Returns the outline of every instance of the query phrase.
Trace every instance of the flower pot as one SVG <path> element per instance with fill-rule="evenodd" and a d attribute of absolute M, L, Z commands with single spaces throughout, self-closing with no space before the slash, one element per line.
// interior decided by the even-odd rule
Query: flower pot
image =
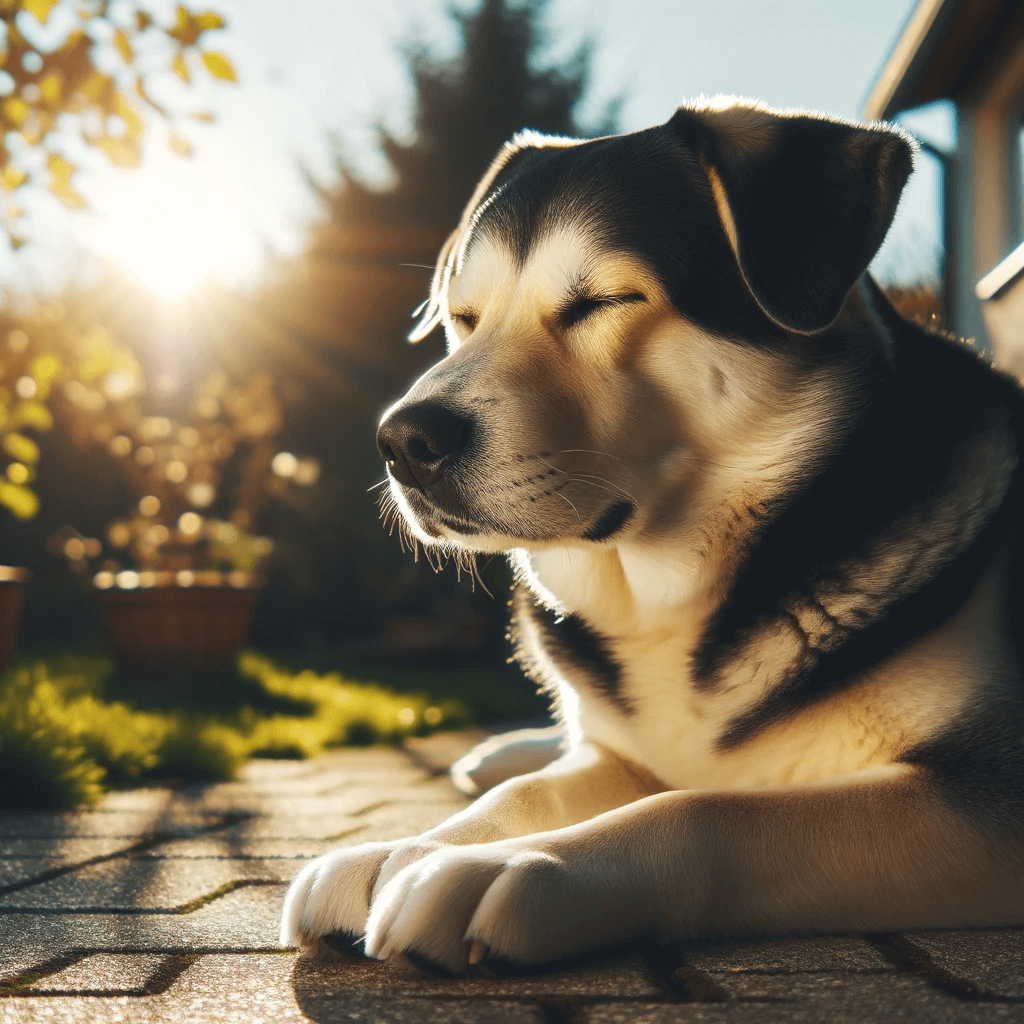
<path fill-rule="evenodd" d="M 102 607 L 105 635 L 121 676 L 208 675 L 232 670 L 244 640 L 258 593 L 256 588 L 157 586 L 150 588 L 100 590 L 97 594 Z"/>
<path fill-rule="evenodd" d="M 28 570 L 18 567 L 0 566 L 0 676 L 9 667 L 16 649 L 18 632 L 23 604 L 24 588 L 31 575 Z"/>

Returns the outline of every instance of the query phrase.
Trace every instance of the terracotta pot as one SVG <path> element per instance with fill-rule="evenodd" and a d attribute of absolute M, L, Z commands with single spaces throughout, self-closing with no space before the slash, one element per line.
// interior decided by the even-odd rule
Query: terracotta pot
<path fill-rule="evenodd" d="M 16 650 L 18 630 L 22 611 L 25 585 L 31 576 L 28 570 L 18 567 L 0 566 L 0 676 L 9 666 Z"/>
<path fill-rule="evenodd" d="M 161 586 L 126 590 L 112 589 L 97 592 L 102 608 L 106 639 L 122 675 L 202 675 L 232 670 L 247 632 L 258 590 L 254 588 Z"/>

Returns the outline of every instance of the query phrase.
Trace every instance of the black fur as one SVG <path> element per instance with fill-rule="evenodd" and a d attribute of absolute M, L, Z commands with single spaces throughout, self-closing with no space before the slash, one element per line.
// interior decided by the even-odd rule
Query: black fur
<path fill-rule="evenodd" d="M 724 188 L 737 235 L 738 258 L 746 284 L 767 316 L 783 327 L 803 333 L 817 333 L 836 319 L 848 290 L 867 267 L 886 234 L 914 161 L 911 142 L 891 128 L 868 128 L 813 116 L 778 117 L 754 109 L 743 112 L 744 131 L 736 130 L 736 112 L 681 107 L 669 123 L 705 166 L 713 168 Z"/>
<path fill-rule="evenodd" d="M 1016 439 L 1024 438 L 1024 400 L 1015 383 L 989 369 L 970 349 L 904 321 L 871 283 L 873 302 L 893 340 L 892 361 L 875 365 L 857 424 L 821 474 L 806 483 L 792 503 L 762 528 L 722 608 L 710 622 L 694 657 L 693 672 L 699 686 L 715 689 L 720 673 L 759 628 L 788 615 L 794 599 L 811 597 L 823 582 L 841 590 L 844 585 L 840 565 L 865 556 L 871 542 L 884 534 L 902 510 L 929 504 L 949 485 L 952 455 L 1003 422 Z M 895 588 L 873 595 L 875 613 L 849 630 L 836 629 L 833 643 L 808 646 L 789 674 L 761 703 L 729 723 L 719 742 L 722 748 L 731 748 L 854 681 L 860 673 L 943 622 L 961 607 L 1001 546 L 1007 543 L 1022 514 L 1021 471 L 1018 466 L 1011 489 L 979 535 L 968 545 L 952 545 L 948 560 L 925 585 L 911 593 Z"/>
<path fill-rule="evenodd" d="M 544 673 L 532 666 L 529 646 L 521 643 L 520 638 L 527 621 L 536 628 L 545 651 L 555 664 L 564 670 L 575 668 L 584 672 L 593 689 L 622 712 L 631 714 L 633 707 L 623 691 L 623 674 L 621 666 L 611 653 L 606 639 L 577 615 L 560 615 L 532 600 L 523 587 L 518 589 L 516 597 L 513 629 L 516 642 L 516 654 L 528 673 L 540 683 L 547 683 Z"/>
<path fill-rule="evenodd" d="M 722 112 L 682 106 L 667 124 L 626 135 L 575 143 L 512 148 L 497 160 L 475 193 L 448 259 L 454 260 L 460 248 L 467 256 L 483 233 L 499 237 L 520 265 L 553 224 L 573 224 L 596 231 L 602 244 L 612 251 L 636 255 L 655 270 L 676 307 L 702 327 L 721 336 L 756 343 L 783 343 L 792 332 L 813 333 L 826 328 L 837 316 L 846 293 L 865 268 L 887 231 L 914 159 L 911 143 L 895 129 L 867 128 L 809 116 L 783 117 L 752 110 L 747 115 L 762 128 L 767 144 L 751 144 L 746 134 L 721 130 Z M 725 187 L 739 237 L 739 263 L 722 225 L 709 177 L 711 168 Z"/>
<path fill-rule="evenodd" d="M 1021 698 L 1011 680 L 1003 694 L 989 692 L 984 695 L 985 706 L 935 739 L 907 751 L 898 760 L 927 768 L 946 798 L 966 817 L 976 822 L 996 836 L 1019 836 L 1024 813 L 1024 732 L 1021 728 Z"/>
<path fill-rule="evenodd" d="M 609 506 L 583 534 L 584 540 L 597 541 L 608 539 L 621 530 L 633 515 L 635 510 L 632 502 L 624 500 Z"/>
<path fill-rule="evenodd" d="M 465 240 L 467 256 L 483 234 L 494 234 L 521 262 L 553 225 L 576 222 L 597 232 L 601 243 L 612 251 L 635 255 L 655 269 L 674 304 L 707 330 L 722 336 L 756 342 L 781 342 L 784 333 L 765 316 L 745 285 L 719 219 L 709 183 L 694 153 L 683 145 L 667 125 L 623 136 L 600 139 L 568 147 L 528 148 L 500 169 Z"/>

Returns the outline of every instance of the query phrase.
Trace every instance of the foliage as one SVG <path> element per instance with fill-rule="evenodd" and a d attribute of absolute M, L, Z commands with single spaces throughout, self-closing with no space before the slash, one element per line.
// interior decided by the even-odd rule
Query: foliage
<path fill-rule="evenodd" d="M 192 151 L 178 124 L 185 117 L 208 122 L 213 116 L 204 110 L 182 111 L 180 98 L 169 84 L 190 85 L 196 72 L 231 82 L 237 77 L 227 57 L 207 47 L 207 33 L 224 28 L 224 19 L 214 11 L 197 12 L 179 4 L 168 21 L 151 12 L 149 3 L 127 0 L 0 0 L 3 46 L 0 63 L 0 119 L 5 137 L 0 145 L 0 186 L 9 194 L 2 221 L 15 248 L 23 242 L 17 230 L 21 212 L 11 195 L 28 183 L 45 186 L 69 208 L 83 208 L 85 201 L 72 184 L 78 152 L 85 146 L 104 152 L 115 165 L 133 167 L 140 162 L 147 111 L 158 115 L 169 126 L 168 143 L 172 151 L 186 156 Z"/>
<path fill-rule="evenodd" d="M 383 467 L 372 442 L 380 415 L 443 350 L 438 336 L 413 347 L 406 344 L 411 312 L 427 296 L 432 265 L 476 183 L 502 144 L 523 127 L 573 136 L 611 130 L 612 108 L 594 124 L 581 124 L 574 113 L 586 89 L 590 52 L 584 47 L 563 64 L 544 63 L 542 4 L 486 0 L 470 14 L 453 13 L 463 42 L 458 57 L 444 61 L 413 42 L 404 47 L 415 92 L 409 140 L 382 128 L 379 144 L 393 172 L 386 188 L 364 181 L 339 152 L 334 182 L 311 184 L 321 199 L 322 220 L 311 228 L 303 254 L 281 264 L 276 280 L 256 299 L 276 333 L 266 341 L 263 359 L 283 386 L 302 397 L 287 413 L 293 446 L 315 454 L 324 464 L 325 491 L 330 487 L 314 571 L 319 578 L 305 618 L 331 636 L 375 633 L 384 647 L 399 621 L 468 622 L 479 646 L 498 654 L 506 611 L 500 598 L 509 584 L 499 560 L 481 568 L 486 585 L 498 600 L 460 585 L 453 572 L 437 576 L 425 562 L 415 563 L 376 521 L 368 490 L 382 478 Z"/>
<path fill-rule="evenodd" d="M 900 313 L 922 325 L 941 330 L 945 328 L 942 306 L 941 287 L 939 282 L 920 282 L 915 284 L 907 285 L 890 284 L 885 286 L 884 291 L 889 299 Z"/>
<path fill-rule="evenodd" d="M 275 438 L 282 428 L 281 407 L 268 374 L 255 374 L 243 382 L 233 381 L 221 370 L 201 377 L 184 409 L 173 415 L 161 409 L 140 360 L 101 323 L 77 320 L 63 303 L 40 305 L 20 319 L 21 327 L 8 333 L 8 342 L 48 354 L 31 359 L 28 370 L 12 362 L 12 375 L 28 372 L 32 379 L 18 378 L 15 386 L 34 396 L 34 405 L 13 407 L 10 422 L 49 425 L 54 419 L 42 400 L 49 400 L 58 419 L 68 427 L 72 442 L 81 450 L 102 447 L 114 459 L 136 501 L 128 515 L 110 524 L 106 541 L 119 555 L 103 562 L 98 583 L 112 585 L 118 572 L 147 573 L 142 585 L 168 582 L 149 578 L 156 574 L 241 572 L 250 576 L 273 547 L 269 539 L 251 534 L 260 511 L 272 500 L 288 501 L 295 491 L 315 483 L 320 473 L 317 461 L 277 450 Z M 103 555 L 104 543 L 65 525 L 50 542 L 54 553 L 67 558 L 76 571 L 84 572 Z M 16 432 L 5 450 L 23 457 L 17 470 L 28 481 L 26 465 L 37 451 Z M 11 486 L 18 481 L 8 469 Z"/>
<path fill-rule="evenodd" d="M 38 510 L 38 498 L 32 487 L 39 458 L 39 448 L 32 435 L 53 427 L 52 414 L 46 403 L 54 380 L 61 368 L 60 360 L 51 353 L 39 351 L 30 345 L 28 335 L 18 328 L 7 333 L 0 348 L 0 457 L 4 462 L 4 479 L 0 479 L 0 503 L 21 520 L 32 518 Z"/>
<path fill-rule="evenodd" d="M 464 703 L 449 699 L 434 700 L 423 694 L 400 694 L 373 684 L 348 680 L 337 673 L 287 672 L 263 657 L 248 652 L 239 661 L 239 672 L 251 682 L 251 702 L 220 713 L 198 707 L 194 699 L 174 708 L 142 708 L 106 696 L 112 685 L 109 663 L 100 658 L 68 657 L 37 661 L 8 674 L 0 687 L 0 769 L 6 784 L 0 788 L 0 808 L 24 807 L 65 809 L 96 801 L 107 784 L 172 777 L 200 780 L 231 779 L 247 757 L 310 757 L 337 746 L 401 741 L 403 737 L 466 724 L 470 715 Z"/>
<path fill-rule="evenodd" d="M 513 5 L 506 0 L 484 0 L 478 10 L 468 14 L 452 11 L 462 37 L 461 57 L 453 61 L 440 61 L 417 43 L 406 44 L 405 51 L 415 90 L 414 131 L 409 141 L 402 141 L 385 129 L 380 130 L 379 145 L 394 173 L 394 185 L 382 192 L 364 185 L 338 154 L 339 183 L 330 190 L 319 190 L 333 222 L 368 213 L 400 224 L 434 224 L 446 234 L 453 227 L 478 180 L 503 143 L 523 127 L 566 136 L 607 134 L 614 129 L 618 102 L 613 102 L 593 125 L 580 125 L 573 110 L 587 89 L 591 48 L 585 44 L 562 66 L 538 68 L 534 60 L 544 41 L 540 23 L 543 2 Z"/>

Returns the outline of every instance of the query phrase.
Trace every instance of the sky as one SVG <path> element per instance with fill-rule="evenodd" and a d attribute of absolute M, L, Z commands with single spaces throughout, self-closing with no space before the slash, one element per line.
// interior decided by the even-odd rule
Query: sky
<path fill-rule="evenodd" d="M 208 45 L 229 55 L 238 72 L 239 85 L 205 85 L 198 98 L 217 112 L 217 123 L 188 130 L 197 154 L 189 160 L 168 154 L 157 125 L 141 170 L 116 171 L 99 158 L 76 180 L 92 209 L 72 215 L 50 203 L 35 210 L 38 242 L 0 261 L 0 280 L 45 283 L 63 266 L 72 271 L 98 256 L 114 261 L 172 299 L 197 288 L 209 277 L 242 286 L 258 279 L 268 251 L 286 254 L 297 251 L 317 209 L 301 168 L 325 182 L 331 181 L 333 144 L 370 180 L 386 181 L 387 170 L 374 146 L 374 125 L 383 123 L 401 136 L 410 132 L 411 83 L 400 51 L 403 44 L 423 45 L 442 58 L 455 53 L 458 35 L 446 11 L 451 0 L 226 0 L 209 3 L 228 17 L 228 29 L 208 36 Z M 619 126 L 630 131 L 666 120 L 681 100 L 722 92 L 758 98 L 778 107 L 801 107 L 856 118 L 914 2 L 910 0 L 606 0 L 549 0 L 544 20 L 549 42 L 539 61 L 544 65 L 569 54 L 586 38 L 593 43 L 592 88 L 580 112 L 585 120 L 613 96 L 624 95 Z M 931 273 L 937 239 L 935 170 L 923 157 L 877 267 L 890 280 Z M 947 144 L 951 128 L 940 114 L 920 117 L 915 126 Z M 459 10 L 473 6 L 466 0 L 453 0 Z"/>

